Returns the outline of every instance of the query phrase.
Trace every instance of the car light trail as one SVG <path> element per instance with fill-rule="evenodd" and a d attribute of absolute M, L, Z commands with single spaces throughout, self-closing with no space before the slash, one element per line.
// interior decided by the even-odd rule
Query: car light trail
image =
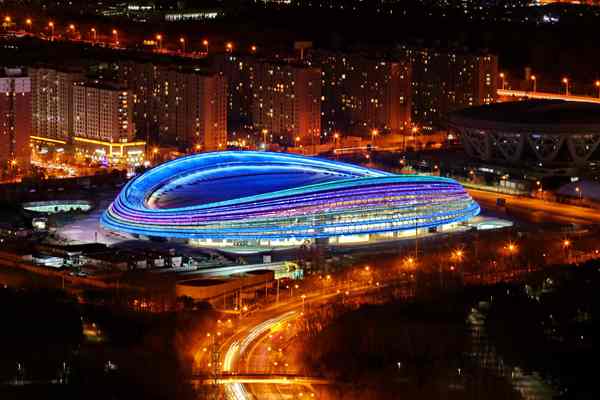
<path fill-rule="evenodd" d="M 245 337 L 240 341 L 234 341 L 228 348 L 225 354 L 223 366 L 223 372 L 233 372 L 235 360 L 243 354 L 250 344 L 263 335 L 270 331 L 275 330 L 283 324 L 296 317 L 297 311 L 290 311 L 277 317 L 265 321 L 253 327 Z M 251 397 L 246 390 L 243 384 L 239 382 L 227 383 L 225 386 L 225 391 L 228 398 L 232 400 L 239 400 L 250 399 Z"/>
<path fill-rule="evenodd" d="M 239 383 L 233 383 L 225 386 L 225 389 L 227 397 L 232 400 L 244 400 L 252 398 L 246 390 L 243 384 Z"/>

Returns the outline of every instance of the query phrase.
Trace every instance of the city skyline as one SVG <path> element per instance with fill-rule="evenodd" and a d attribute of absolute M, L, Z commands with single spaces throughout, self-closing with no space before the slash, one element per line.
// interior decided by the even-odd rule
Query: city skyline
<path fill-rule="evenodd" d="M 594 40 L 600 17 L 598 1 L 478 0 L 300 0 L 120 1 L 6 0 L 0 4 L 0 301 L 5 312 L 0 338 L 0 399 L 274 400 L 479 399 L 501 400 L 592 399 L 599 398 L 593 367 L 599 320 L 596 310 L 600 297 L 600 53 Z"/>

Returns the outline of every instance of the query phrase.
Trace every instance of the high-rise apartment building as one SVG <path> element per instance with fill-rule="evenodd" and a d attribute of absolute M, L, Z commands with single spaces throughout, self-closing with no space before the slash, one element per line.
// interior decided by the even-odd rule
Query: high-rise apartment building
<path fill-rule="evenodd" d="M 218 54 L 213 57 L 213 69 L 226 77 L 228 86 L 228 99 L 227 103 L 228 111 L 228 119 L 231 130 L 246 129 L 252 129 L 252 112 L 253 92 L 255 88 L 256 72 L 259 64 L 259 60 L 255 56 L 225 53 L 223 54 Z"/>
<path fill-rule="evenodd" d="M 94 81 L 95 82 L 81 82 L 74 85 L 73 94 L 74 137 L 79 138 L 95 140 L 109 143 L 131 141 L 133 137 L 132 105 L 132 92 L 120 86 Z"/>
<path fill-rule="evenodd" d="M 73 134 L 73 88 L 75 83 L 80 81 L 85 77 L 81 71 L 75 70 L 58 69 L 54 67 L 45 67 L 38 66 L 29 68 L 29 75 L 31 79 L 32 93 L 32 135 L 39 137 L 62 140 L 68 140 Z"/>
<path fill-rule="evenodd" d="M 147 62 L 123 61 L 116 65 L 117 79 L 131 90 L 133 95 L 133 117 L 137 137 L 155 143 L 165 145 L 173 145 L 183 148 L 206 151 L 224 149 L 227 142 L 227 82 L 222 74 L 208 73 L 203 70 L 191 68 L 184 68 Z"/>
<path fill-rule="evenodd" d="M 161 111 L 160 82 L 159 84 L 160 68 L 157 64 L 149 62 L 141 62 L 130 60 L 122 60 L 114 65 L 116 80 L 132 91 L 132 97 L 133 101 L 132 108 L 134 125 L 136 130 L 136 137 L 152 143 L 159 143 L 159 112 Z"/>
<path fill-rule="evenodd" d="M 273 141 L 288 144 L 298 143 L 311 144 L 319 144 L 321 132 L 321 70 L 310 66 L 281 63 L 259 62 L 256 69 L 256 79 L 254 83 L 252 105 L 252 120 L 255 129 L 269 134 Z"/>
<path fill-rule="evenodd" d="M 29 163 L 30 152 L 29 139 L 31 128 L 31 81 L 20 68 L 5 68 L 0 73 L 0 163 L 4 166 L 15 168 Z"/>
<path fill-rule="evenodd" d="M 159 75 L 159 95 L 160 100 L 159 121 L 159 136 L 163 142 L 170 142 L 182 147 L 193 148 L 197 150 L 209 151 L 225 149 L 227 142 L 227 85 L 226 80 L 222 75 L 191 70 L 181 70 L 173 68 L 161 68 Z"/>
<path fill-rule="evenodd" d="M 309 51 L 308 58 L 312 64 L 322 70 L 322 89 L 323 93 L 322 124 L 324 130 L 342 129 L 346 131 L 367 132 L 373 129 L 377 129 L 393 133 L 400 133 L 410 126 L 411 116 L 411 101 L 410 96 L 411 68 L 409 63 L 401 61 L 367 57 L 361 54 L 339 53 L 320 50 Z"/>
<path fill-rule="evenodd" d="M 497 95 L 498 67 L 498 56 L 489 54 L 475 54 L 457 51 L 420 48 L 401 47 L 399 51 L 399 56 L 409 61 L 412 66 L 412 118 L 426 129 L 445 126 L 448 113 L 462 108 L 495 102 Z"/>

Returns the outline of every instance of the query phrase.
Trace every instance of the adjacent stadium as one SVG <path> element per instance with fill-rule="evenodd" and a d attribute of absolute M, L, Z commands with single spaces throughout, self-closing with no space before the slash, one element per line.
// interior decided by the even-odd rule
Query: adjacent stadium
<path fill-rule="evenodd" d="M 101 223 L 106 229 L 149 238 L 185 239 L 194 244 L 220 246 L 292 246 L 323 239 L 333 244 L 363 242 L 379 237 L 396 238 L 407 232 L 442 230 L 468 220 L 479 214 L 480 208 L 459 183 L 445 177 L 400 175 L 331 160 L 281 153 L 246 151 L 227 151 L 192 155 L 161 164 L 132 179 L 124 188 L 102 216 Z"/>
<path fill-rule="evenodd" d="M 508 166 L 527 166 L 534 170 L 546 170 L 558 175 L 574 175 L 579 171 L 597 170 L 600 166 L 600 108 L 598 104 L 557 100 L 530 100 L 524 101 L 500 103 L 468 108 L 457 111 L 450 116 L 449 127 L 458 132 L 467 153 L 472 157 L 487 162 Z"/>

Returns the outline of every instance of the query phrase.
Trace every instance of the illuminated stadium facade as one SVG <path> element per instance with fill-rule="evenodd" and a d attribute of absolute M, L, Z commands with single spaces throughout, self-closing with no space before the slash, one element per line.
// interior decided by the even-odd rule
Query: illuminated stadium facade
<path fill-rule="evenodd" d="M 423 176 L 399 175 L 339 162 L 282 153 L 241 151 L 196 154 L 162 164 L 131 180 L 102 216 L 102 224 L 107 229 L 147 237 L 187 239 L 194 244 L 219 246 L 240 245 L 276 246 L 295 245 L 318 239 L 328 239 L 332 244 L 368 240 L 378 237 L 399 237 L 405 232 L 436 229 L 454 225 L 476 216 L 481 209 L 457 182 L 446 178 Z"/>

